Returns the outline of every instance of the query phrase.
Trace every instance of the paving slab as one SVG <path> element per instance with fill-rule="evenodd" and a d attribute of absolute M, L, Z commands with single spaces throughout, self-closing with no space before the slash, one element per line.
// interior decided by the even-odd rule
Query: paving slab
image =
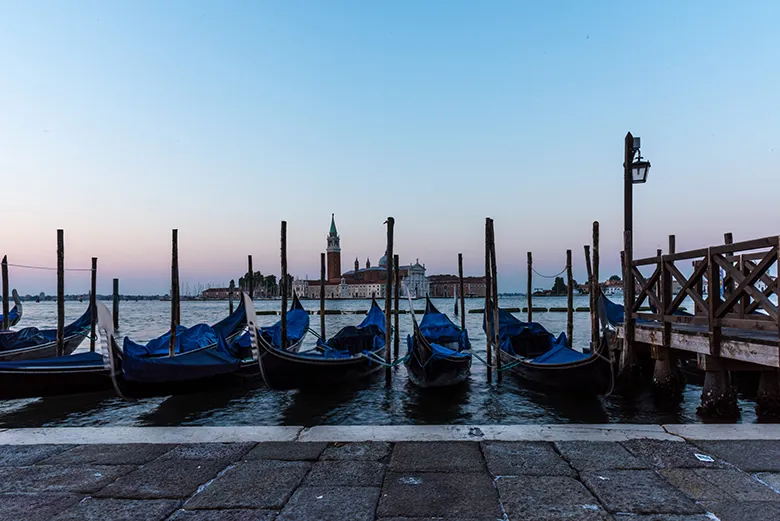
<path fill-rule="evenodd" d="M 28 467 L 8 467 L 0 468 L 0 493 L 76 492 L 89 493 L 99 490 L 117 478 L 133 470 L 135 467 L 125 466 L 101 466 L 97 465 L 80 467 L 72 467 L 52 465 L 40 465 Z"/>
<path fill-rule="evenodd" d="M 278 512 L 266 510 L 244 509 L 199 510 L 180 510 L 169 518 L 169 521 L 274 521 Z"/>
<path fill-rule="evenodd" d="M 552 444 L 544 442 L 483 442 L 482 447 L 489 471 L 496 476 L 527 475 L 543 475 L 576 476 L 576 471 L 554 451 Z"/>
<path fill-rule="evenodd" d="M 438 442 L 434 443 L 416 442 L 399 442 L 394 445 L 389 467 L 392 471 L 403 472 L 485 472 L 486 468 L 484 459 L 478 443 L 470 442 Z"/>
<path fill-rule="evenodd" d="M 40 493 L 32 494 L 27 493 L 23 494 L 0 494 L 0 519 L 11 521 L 49 521 L 53 516 L 81 500 L 83 495 L 54 493 Z"/>
<path fill-rule="evenodd" d="M 738 501 L 780 501 L 780 494 L 771 488 L 757 480 L 751 475 L 736 469 L 695 469 L 696 474 L 716 485 L 722 490 L 726 491 Z"/>
<path fill-rule="evenodd" d="M 295 492 L 277 517 L 275 521 L 299 521 L 306 520 L 329 521 L 374 521 L 376 507 L 380 492 L 379 487 L 315 487 L 301 486 Z"/>
<path fill-rule="evenodd" d="M 81 445 L 59 453 L 42 461 L 41 464 L 84 465 L 94 464 L 101 465 L 142 465 L 151 461 L 171 450 L 176 445 L 162 444 L 96 444 L 94 445 Z"/>
<path fill-rule="evenodd" d="M 662 513 L 673 514 L 691 514 L 702 513 L 701 508 L 681 491 L 671 485 L 655 472 L 650 470 L 604 470 L 593 473 L 588 472 L 580 474 L 582 481 L 610 512 L 622 512 L 638 514 Z"/>
<path fill-rule="evenodd" d="M 751 440 L 729 441 L 713 441 L 704 440 L 695 442 L 701 449 L 712 455 L 723 459 L 745 471 L 756 472 L 761 471 L 780 472 L 780 441 Z"/>
<path fill-rule="evenodd" d="M 780 473 L 761 472 L 756 474 L 755 473 L 755 477 L 780 494 Z"/>
<path fill-rule="evenodd" d="M 780 424 L 710 424 L 675 424 L 663 425 L 663 428 L 669 433 L 683 438 L 697 441 L 700 440 L 780 440 Z"/>
<path fill-rule="evenodd" d="M 776 502 L 704 502 L 702 505 L 707 511 L 712 513 L 717 517 L 719 521 L 766 521 L 780 519 L 780 503 Z"/>
<path fill-rule="evenodd" d="M 518 519 L 538 521 L 572 520 L 593 521 L 609 520 L 610 516 L 603 509 L 596 498 L 587 490 L 583 484 L 573 478 L 561 476 L 519 476 L 498 479 L 496 483 L 498 488 L 500 500 L 509 519 Z"/>
<path fill-rule="evenodd" d="M 23 466 L 32 465 L 71 448 L 73 446 L 65 445 L 0 445 L 0 467 L 11 466 Z"/>
<path fill-rule="evenodd" d="M 221 460 L 228 463 L 236 461 L 240 459 L 256 445 L 255 443 L 201 443 L 197 444 L 183 444 L 179 445 L 162 455 L 160 459 L 206 460 Z"/>
<path fill-rule="evenodd" d="M 622 443 L 631 453 L 656 468 L 723 468 L 727 465 L 716 458 L 706 450 L 688 443 L 684 443 L 655 440 L 636 439 L 627 441 Z M 701 459 L 697 455 L 709 456 L 716 461 L 707 461 L 707 458 Z"/>
<path fill-rule="evenodd" d="M 616 514 L 611 518 L 617 521 L 714 521 L 713 518 L 705 514 L 647 514 L 638 516 L 633 514 Z"/>
<path fill-rule="evenodd" d="M 315 463 L 303 482 L 304 486 L 358 487 L 382 487 L 386 467 L 383 463 L 368 461 L 320 461 Z"/>
<path fill-rule="evenodd" d="M 555 442 L 556 447 L 563 457 L 576 469 L 581 471 L 588 470 L 615 469 L 645 469 L 650 468 L 647 462 L 636 457 L 618 442 L 567 441 Z"/>
<path fill-rule="evenodd" d="M 696 469 L 660 469 L 659 472 L 670 484 L 682 491 L 687 495 L 692 498 L 699 501 L 714 501 L 733 500 L 734 498 L 727 492 L 698 474 Z"/>
<path fill-rule="evenodd" d="M 355 460 L 378 461 L 385 459 L 390 455 L 392 448 L 391 444 L 387 442 L 355 442 L 351 443 L 331 443 L 321 455 L 321 460 Z"/>
<path fill-rule="evenodd" d="M 323 442 L 265 442 L 259 444 L 245 455 L 243 459 L 250 460 L 261 459 L 295 461 L 317 460 L 327 447 L 327 443 Z"/>
<path fill-rule="evenodd" d="M 175 427 L 58 427 L 10 429 L 0 432 L 0 445 L 81 444 L 159 443 L 168 444 L 222 442 L 227 443 L 277 441 L 295 441 L 303 428 L 298 426 L 239 426 L 233 427 L 189 426 L 177 426 Z"/>
<path fill-rule="evenodd" d="M 387 472 L 376 517 L 395 517 L 407 515 L 412 512 L 419 517 L 472 518 L 489 516 L 502 517 L 498 496 L 491 477 L 486 473 L 405 473 Z"/>
<path fill-rule="evenodd" d="M 226 466 L 223 462 L 216 460 L 205 460 L 199 461 L 175 459 L 157 459 L 138 469 L 123 476 L 94 495 L 101 497 L 136 499 L 160 499 L 165 498 L 182 499 L 190 496 L 203 484 L 214 478 Z"/>
<path fill-rule="evenodd" d="M 384 518 L 378 518 L 377 521 L 444 521 L 444 518 L 440 517 L 394 517 L 388 518 L 382 517 Z M 501 518 L 490 517 L 454 518 L 446 518 L 446 521 L 502 521 Z"/>
<path fill-rule="evenodd" d="M 282 508 L 311 468 L 311 463 L 268 460 L 257 460 L 253 461 L 244 461 L 236 464 L 206 486 L 185 504 L 186 509 L 242 508 L 277 509 Z"/>
<path fill-rule="evenodd" d="M 146 521 L 164 521 L 179 505 L 179 501 L 171 500 L 139 500 L 87 498 L 87 499 L 69 508 L 53 518 L 52 521 L 102 521 L 106 520 L 117 521 L 136 521 L 142 519 Z"/>

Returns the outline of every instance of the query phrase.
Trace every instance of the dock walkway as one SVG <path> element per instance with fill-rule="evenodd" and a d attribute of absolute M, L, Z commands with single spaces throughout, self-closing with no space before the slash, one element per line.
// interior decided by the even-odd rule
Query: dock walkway
<path fill-rule="evenodd" d="M 264 427 L 86 428 L 25 429 L 0 431 L 0 519 L 29 520 L 111 520 L 128 519 L 192 521 L 384 520 L 545 520 L 680 521 L 780 519 L 780 425 L 693 425 L 599 426 L 513 426 Z"/>

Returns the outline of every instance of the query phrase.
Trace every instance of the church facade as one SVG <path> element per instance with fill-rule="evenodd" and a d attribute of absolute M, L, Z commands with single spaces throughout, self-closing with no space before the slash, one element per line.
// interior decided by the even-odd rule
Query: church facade
<path fill-rule="evenodd" d="M 369 258 L 361 268 L 358 258 L 354 259 L 354 269 L 341 273 L 341 259 L 340 240 L 335 223 L 335 216 L 332 215 L 331 227 L 327 236 L 325 298 L 332 299 L 367 298 L 384 298 L 387 275 L 387 266 L 386 255 L 380 258 L 377 266 L 372 266 Z M 399 276 L 402 282 L 401 289 L 401 294 L 404 299 L 408 293 L 413 298 L 423 297 L 429 292 L 429 284 L 425 272 L 425 265 L 417 261 L 413 264 L 399 266 Z M 301 298 L 320 299 L 321 280 L 295 279 L 293 283 L 293 291 Z"/>

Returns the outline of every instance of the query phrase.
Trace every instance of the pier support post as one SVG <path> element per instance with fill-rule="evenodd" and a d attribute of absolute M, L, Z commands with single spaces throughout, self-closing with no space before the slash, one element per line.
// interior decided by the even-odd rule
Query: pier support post
<path fill-rule="evenodd" d="M 394 359 L 398 360 L 400 348 L 399 320 L 400 288 L 399 255 L 395 254 L 393 260 L 393 271 L 394 275 L 393 280 L 394 306 L 394 328 L 395 332 L 393 344 L 394 346 Z"/>
<path fill-rule="evenodd" d="M 9 290 L 8 267 L 7 256 L 4 256 L 2 260 L 2 309 L 3 315 L 2 330 L 8 330 L 10 326 L 9 317 L 10 310 L 9 309 Z"/>
<path fill-rule="evenodd" d="M 58 228 L 57 233 L 57 337 L 57 356 L 63 356 L 64 354 L 64 231 Z"/>
<path fill-rule="evenodd" d="M 731 380 L 729 372 L 725 370 L 707 370 L 705 374 L 705 379 L 701 397 L 701 404 L 697 409 L 697 414 L 704 418 L 713 419 L 734 419 L 739 417 L 740 411 L 737 402 L 737 397 L 735 389 L 731 384 Z"/>
<path fill-rule="evenodd" d="M 762 371 L 759 378 L 758 392 L 756 398 L 756 413 L 760 419 L 775 419 L 780 418 L 780 380 L 777 368 L 769 371 Z"/>
<path fill-rule="evenodd" d="M 113 295 L 112 310 L 114 330 L 118 330 L 119 324 L 119 279 L 114 277 L 113 282 Z"/>
<path fill-rule="evenodd" d="M 681 401 L 685 384 L 681 371 L 678 366 L 678 361 L 671 348 L 672 323 L 664 320 L 665 310 L 671 305 L 673 296 L 672 287 L 672 273 L 667 267 L 659 249 L 658 255 L 661 259 L 660 298 L 663 309 L 658 311 L 662 318 L 662 340 L 663 346 L 653 347 L 651 351 L 654 359 L 653 380 L 653 388 L 656 398 L 666 401 L 677 402 Z M 672 255 L 676 252 L 675 236 L 670 234 L 668 255 Z"/>

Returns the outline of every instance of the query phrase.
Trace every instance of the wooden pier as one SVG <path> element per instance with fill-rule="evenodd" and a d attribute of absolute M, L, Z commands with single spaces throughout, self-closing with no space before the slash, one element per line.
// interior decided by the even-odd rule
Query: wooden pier
<path fill-rule="evenodd" d="M 768 398 L 778 404 L 777 371 L 780 366 L 780 317 L 777 306 L 769 297 L 778 294 L 778 279 L 769 275 L 770 268 L 777 267 L 780 253 L 780 242 L 776 236 L 735 243 L 731 242 L 731 234 L 726 234 L 726 244 L 676 253 L 674 236 L 670 237 L 670 253 L 630 261 L 630 269 L 624 266 L 625 317 L 616 334 L 625 341 L 620 363 L 624 368 L 636 362 L 637 347 L 648 346 L 656 364 L 655 379 L 673 378 L 671 361 L 677 357 L 696 356 L 700 370 L 705 370 L 705 392 L 737 403 L 734 397 L 730 395 L 729 371 L 762 371 L 762 387 L 774 396 Z M 682 312 L 679 308 L 687 296 L 694 302 L 693 313 Z M 652 308 L 649 313 L 641 312 L 639 307 L 646 303 Z M 675 281 L 681 286 L 676 295 L 672 289 Z"/>

